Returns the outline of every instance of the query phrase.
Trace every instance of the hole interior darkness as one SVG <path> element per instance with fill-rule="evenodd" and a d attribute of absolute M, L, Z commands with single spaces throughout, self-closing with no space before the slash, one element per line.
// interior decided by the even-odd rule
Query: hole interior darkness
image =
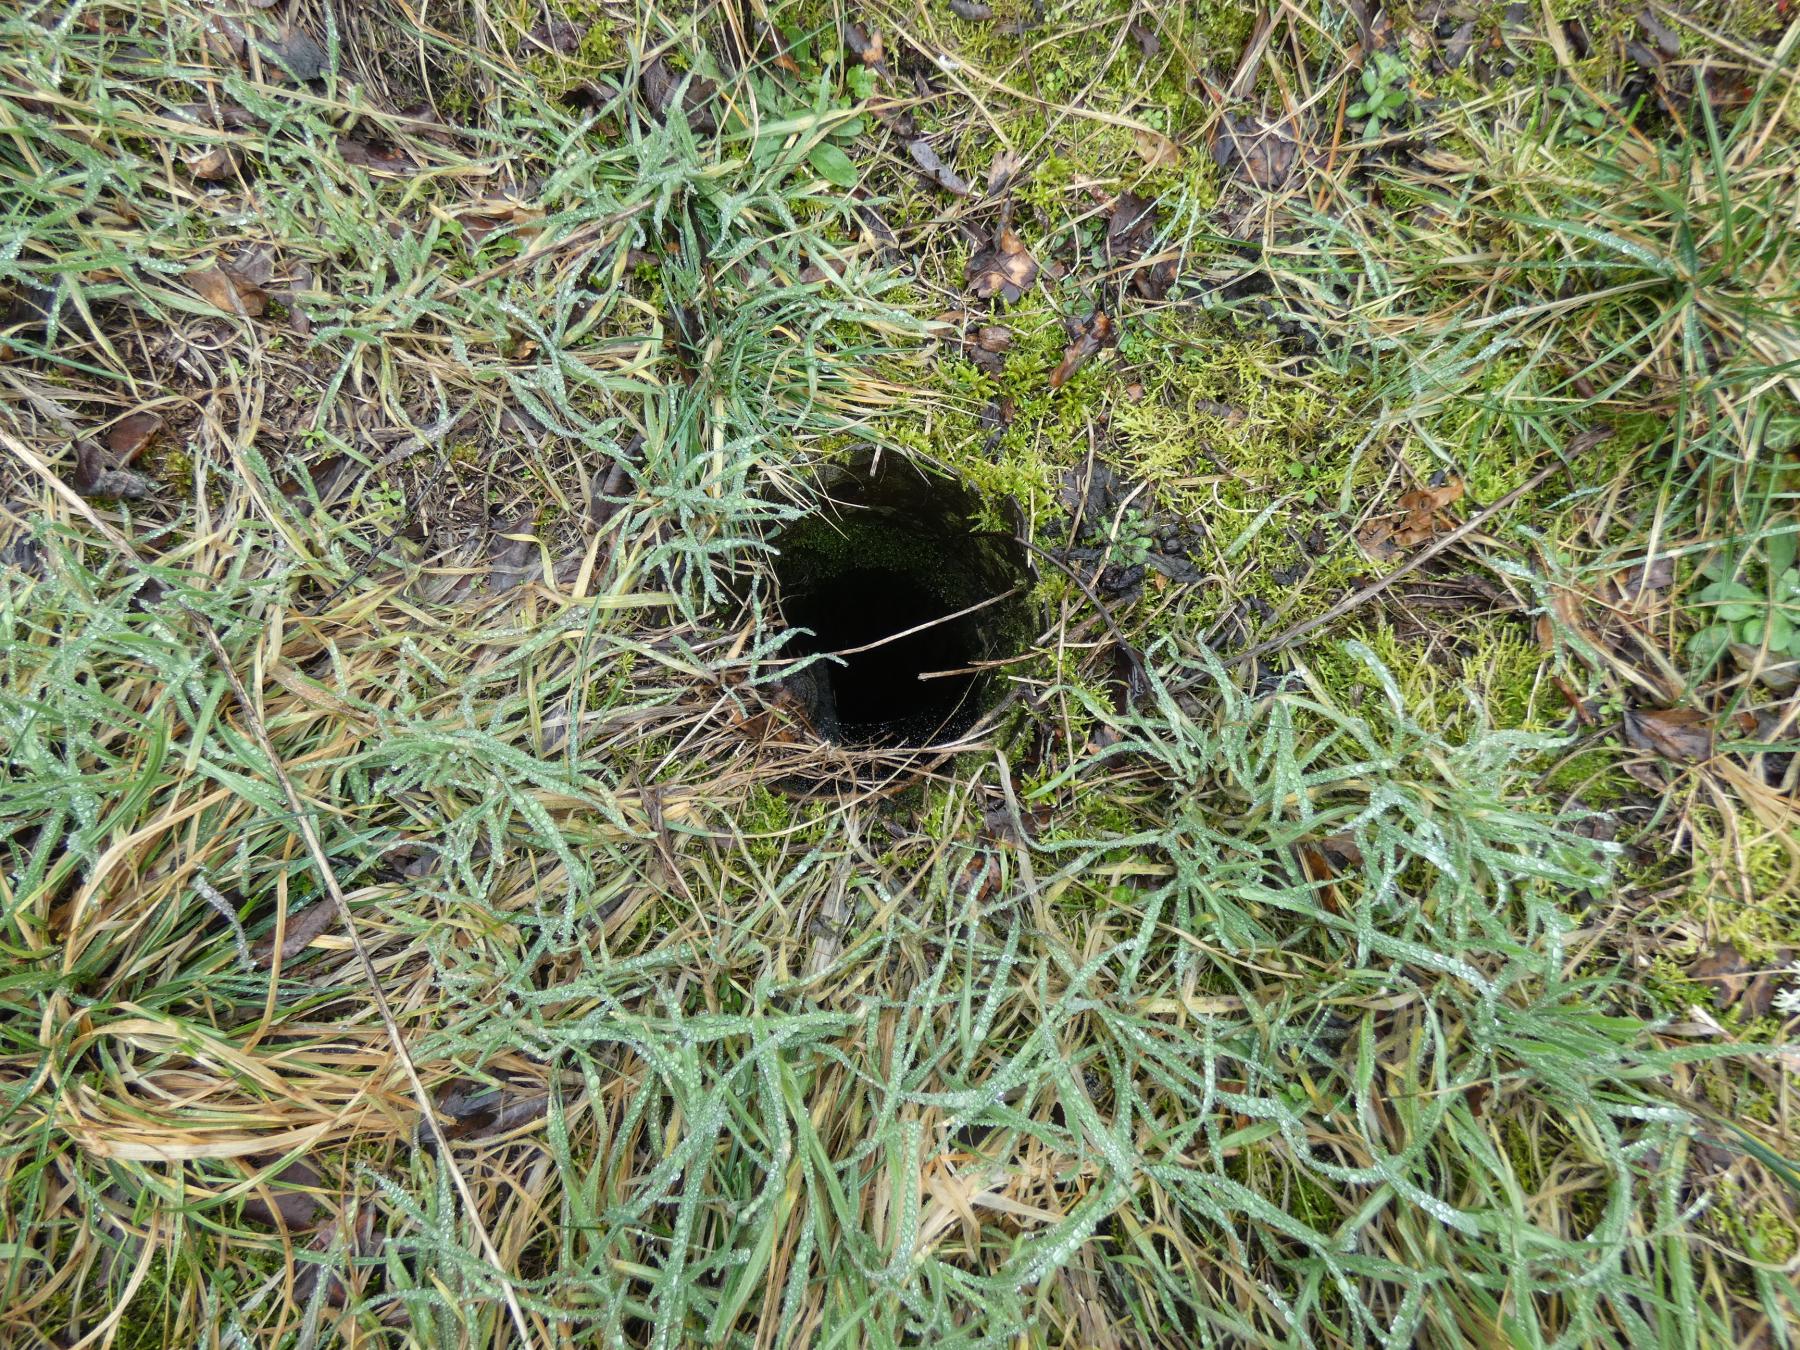
<path fill-rule="evenodd" d="M 853 745 L 933 744 L 966 732 L 990 701 L 989 680 L 980 672 L 920 681 L 920 673 L 955 670 L 1020 649 L 1029 634 L 1028 576 L 1022 549 L 1011 539 L 974 529 L 970 521 L 979 503 L 971 491 L 903 464 L 890 464 L 883 473 L 851 471 L 826 486 L 832 506 L 791 526 L 779 539 L 776 569 L 784 618 L 790 627 L 804 629 L 785 649 L 796 656 L 865 647 L 1018 588 L 1015 597 L 832 662 L 817 662 L 794 684 L 816 729 L 828 739 Z"/>

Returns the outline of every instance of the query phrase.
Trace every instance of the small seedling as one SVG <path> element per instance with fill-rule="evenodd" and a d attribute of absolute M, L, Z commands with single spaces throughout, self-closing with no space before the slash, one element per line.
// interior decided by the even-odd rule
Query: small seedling
<path fill-rule="evenodd" d="M 1141 566 L 1148 560 L 1153 542 L 1148 523 L 1143 513 L 1136 508 L 1128 508 L 1119 522 L 1116 536 L 1108 539 L 1108 558 L 1110 562 L 1126 567 Z"/>
<path fill-rule="evenodd" d="M 1553 86 L 1544 90 L 1547 112 L 1553 112 L 1556 105 L 1561 105 L 1567 114 L 1567 131 L 1578 137 L 1590 136 L 1604 128 L 1607 118 L 1606 110 L 1581 91 L 1564 86 Z"/>
<path fill-rule="evenodd" d="M 1761 650 L 1765 645 L 1775 655 L 1800 659 L 1800 569 L 1795 566 L 1796 535 L 1792 532 L 1773 536 L 1765 544 L 1763 560 L 1769 582 L 1760 589 L 1728 575 L 1714 581 L 1699 591 L 1697 599 L 1710 607 L 1715 621 L 1689 638 L 1688 649 L 1694 660 L 1707 665 L 1734 644 Z"/>
<path fill-rule="evenodd" d="M 1364 65 L 1360 79 L 1365 96 L 1348 107 L 1346 116 L 1376 124 L 1384 120 L 1396 120 L 1408 94 L 1408 68 L 1403 60 L 1385 51 L 1376 51 Z"/>

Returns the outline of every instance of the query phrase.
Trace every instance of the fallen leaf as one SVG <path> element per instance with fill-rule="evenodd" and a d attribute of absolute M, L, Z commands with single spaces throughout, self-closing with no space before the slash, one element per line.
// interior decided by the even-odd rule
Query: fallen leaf
<path fill-rule="evenodd" d="M 497 230 L 510 228 L 514 236 L 529 237 L 541 232 L 544 209 L 504 199 L 492 199 L 476 203 L 458 212 L 456 218 L 469 242 L 478 245 Z"/>
<path fill-rule="evenodd" d="M 1115 696 L 1115 705 L 1121 713 L 1126 713 L 1137 707 L 1150 692 L 1151 686 L 1146 663 L 1134 646 L 1124 642 L 1115 642 L 1111 650 L 1113 670 L 1113 678 L 1109 683 Z"/>
<path fill-rule="evenodd" d="M 1133 193 L 1127 192 L 1117 195 L 1108 221 L 1106 239 L 1106 251 L 1109 258 L 1126 261 L 1136 259 L 1149 244 L 1155 233 L 1155 215 L 1153 203 Z"/>
<path fill-rule="evenodd" d="M 210 148 L 188 164 L 189 171 L 194 178 L 203 181 L 219 181 L 233 177 L 239 169 L 239 159 L 236 152 L 230 147 L 221 145 Z"/>
<path fill-rule="evenodd" d="M 439 1115 L 449 1118 L 439 1124 L 445 1139 L 451 1142 L 474 1142 L 510 1133 L 543 1117 L 547 1112 L 549 1094 L 539 1091 L 519 1091 L 492 1087 L 464 1079 L 455 1082 L 439 1095 L 436 1104 Z M 429 1150 L 435 1146 L 428 1126 L 421 1122 L 418 1137 L 419 1145 Z"/>
<path fill-rule="evenodd" d="M 1024 156 L 1014 150 L 1003 150 L 995 155 L 988 172 L 986 187 L 989 196 L 998 197 L 1010 187 L 1024 165 Z"/>
<path fill-rule="evenodd" d="M 766 19 L 758 18 L 755 23 L 756 33 L 773 54 L 772 63 L 776 68 L 790 74 L 801 74 L 801 68 L 793 57 L 786 41 L 778 28 Z"/>
<path fill-rule="evenodd" d="M 641 73 L 640 86 L 645 99 L 652 111 L 659 119 L 666 120 L 679 92 L 683 112 L 690 129 L 703 134 L 710 134 L 717 130 L 717 122 L 710 105 L 716 92 L 716 84 L 702 77 L 679 75 L 671 70 L 660 56 L 646 63 Z"/>
<path fill-rule="evenodd" d="M 941 187 L 956 196 L 963 197 L 970 195 L 971 189 L 969 183 L 954 172 L 924 139 L 918 138 L 907 143 L 908 153 L 915 163 Z"/>
<path fill-rule="evenodd" d="M 1557 620 L 1564 627 L 1591 642 L 1593 638 L 1585 622 L 1581 600 L 1574 592 L 1563 588 L 1553 589 L 1550 606 L 1536 620 L 1536 635 L 1543 651 L 1554 653 L 1557 649 Z"/>
<path fill-rule="evenodd" d="M 1677 59 L 1681 53 L 1681 42 L 1679 34 L 1660 22 L 1650 8 L 1646 7 L 1635 16 L 1638 26 L 1645 36 L 1663 56 L 1670 60 Z"/>
<path fill-rule="evenodd" d="M 892 228 L 874 207 L 859 202 L 854 209 L 874 243 L 885 251 L 898 251 L 899 241 Z"/>
<path fill-rule="evenodd" d="M 978 415 L 979 424 L 991 433 L 990 439 L 998 436 L 1014 419 L 1016 411 L 1015 400 L 1007 396 L 999 396 L 984 404 Z"/>
<path fill-rule="evenodd" d="M 1584 699 L 1574 687 L 1563 676 L 1553 674 L 1552 678 L 1565 700 L 1572 708 L 1579 722 L 1585 726 L 1596 726 L 1599 720 L 1598 712 L 1592 700 Z"/>
<path fill-rule="evenodd" d="M 232 269 L 222 265 L 192 270 L 186 274 L 187 282 L 201 298 L 220 310 L 250 317 L 261 316 L 266 310 L 267 294 L 258 286 L 248 281 Z"/>
<path fill-rule="evenodd" d="M 884 62 L 884 47 L 881 32 L 864 29 L 860 24 L 852 22 L 846 24 L 843 31 L 845 45 L 861 63 L 872 68 L 882 67 Z"/>
<path fill-rule="evenodd" d="M 81 440 L 75 446 L 76 464 L 71 483 L 77 492 L 85 497 L 127 500 L 141 499 L 152 495 L 155 486 L 152 480 L 134 472 L 117 467 L 110 454 L 91 441 Z"/>
<path fill-rule="evenodd" d="M 333 903 L 327 900 L 318 900 L 296 913 L 289 911 L 279 954 L 284 962 L 294 959 L 318 937 L 332 927 L 336 921 L 336 911 Z M 268 966 L 275 951 L 275 932 L 271 932 L 252 947 L 254 960 Z"/>
<path fill-rule="evenodd" d="M 202 125 L 223 130 L 240 131 L 252 129 L 262 125 L 257 117 L 241 105 L 225 102 L 214 104 L 196 102 L 180 105 L 175 110 L 188 119 Z"/>
<path fill-rule="evenodd" d="M 1675 708 L 1643 711 L 1627 708 L 1623 715 L 1623 728 L 1627 743 L 1638 749 L 1652 751 L 1668 759 L 1680 762 L 1699 762 L 1712 758 L 1714 742 L 1714 733 L 1708 716 L 1697 709 Z"/>
<path fill-rule="evenodd" d="M 340 136 L 336 142 L 339 155 L 347 164 L 373 171 L 398 175 L 409 175 L 416 172 L 416 166 L 410 158 L 396 150 L 378 147 L 356 138 Z"/>
<path fill-rule="evenodd" d="M 1265 124 L 1257 119 L 1228 117 L 1222 123 L 1213 142 L 1212 154 L 1219 167 L 1233 169 L 1256 186 L 1267 189 L 1282 186 L 1291 173 L 1298 154 L 1298 146 L 1285 120 Z"/>
<path fill-rule="evenodd" d="M 1475 19 L 1468 19 L 1456 28 L 1443 47 L 1442 61 L 1447 69 L 1454 70 L 1462 64 L 1475 41 L 1477 24 Z"/>
<path fill-rule="evenodd" d="M 1116 341 L 1115 325 L 1108 314 L 1096 308 L 1076 331 L 1063 356 L 1062 360 L 1049 379 L 1050 388 L 1060 388 L 1096 354 L 1104 347 Z"/>
<path fill-rule="evenodd" d="M 247 48 L 247 40 L 243 28 L 236 22 L 223 16 L 214 15 L 207 18 L 203 32 L 203 42 L 207 50 L 224 60 L 240 62 Z"/>
<path fill-rule="evenodd" d="M 154 413 L 138 411 L 129 414 L 113 425 L 107 432 L 107 447 L 123 463 L 131 463 L 163 426 L 163 420 Z"/>
<path fill-rule="evenodd" d="M 985 841 L 1010 848 L 1028 851 L 1035 846 L 1035 837 L 1053 822 L 1054 814 L 1050 805 L 1021 806 L 1015 811 L 1004 799 L 996 797 L 983 803 L 981 835 Z"/>
<path fill-rule="evenodd" d="M 288 27 L 274 40 L 258 43 L 261 53 L 282 67 L 296 80 L 304 82 L 319 78 L 330 64 L 329 54 L 321 44 L 302 30 Z"/>
<path fill-rule="evenodd" d="M 1455 521 L 1446 509 L 1460 499 L 1465 489 L 1460 478 L 1446 477 L 1444 481 L 1406 492 L 1399 498 L 1397 516 L 1392 514 L 1373 520 L 1356 533 L 1356 541 L 1366 554 L 1379 561 L 1389 561 L 1415 549 L 1454 527 Z"/>
<path fill-rule="evenodd" d="M 1160 133 L 1145 129 L 1140 129 L 1133 132 L 1133 143 L 1136 151 L 1150 170 L 1174 166 L 1179 161 L 1179 149 L 1175 142 Z"/>
<path fill-rule="evenodd" d="M 1398 504 L 1405 517 L 1395 536 L 1403 546 L 1412 547 L 1425 543 L 1437 535 L 1454 526 L 1454 519 L 1446 514 L 1446 510 L 1463 496 L 1464 484 L 1460 478 L 1448 477 L 1443 482 L 1411 490 L 1401 496 Z"/>
<path fill-rule="evenodd" d="M 1793 953 L 1789 948 L 1778 951 L 1770 961 L 1756 965 L 1750 964 L 1733 944 L 1723 942 L 1688 968 L 1689 977 L 1709 987 L 1721 1012 L 1737 1007 L 1744 1022 L 1765 1016 L 1771 1010 L 1778 983 L 1793 959 Z"/>
<path fill-rule="evenodd" d="M 509 525 L 498 525 L 489 540 L 487 554 L 488 573 L 486 593 L 492 595 L 504 593 L 538 578 L 542 573 L 541 559 L 532 521 L 528 518 L 519 520 Z"/>
<path fill-rule="evenodd" d="M 327 1262 L 309 1262 L 300 1267 L 293 1280 L 293 1300 L 303 1308 L 311 1301 L 322 1279 L 325 1283 L 322 1298 L 329 1307 L 342 1308 L 347 1301 L 348 1290 L 339 1274 Z M 338 1257 L 347 1269 L 354 1271 L 358 1266 L 358 1259 L 374 1256 L 379 1249 L 374 1230 L 374 1206 L 367 1200 L 358 1205 L 357 1217 L 344 1251 Z M 314 1252 L 327 1253 L 337 1246 L 346 1219 L 341 1215 L 318 1230 L 309 1246 Z"/>
<path fill-rule="evenodd" d="M 1038 276 L 1038 264 L 1017 234 L 1004 222 L 998 229 L 991 244 L 975 253 L 968 262 L 967 286 L 978 298 L 991 299 L 998 295 L 1007 303 L 1017 301 Z"/>
<path fill-rule="evenodd" d="M 325 1206 L 320 1197 L 312 1192 L 320 1188 L 323 1183 L 317 1171 L 303 1160 L 296 1160 L 286 1166 L 247 1195 L 241 1204 L 244 1219 L 270 1227 L 280 1227 L 292 1232 L 310 1229 Z M 265 1158 L 263 1165 L 274 1160 Z"/>
<path fill-rule="evenodd" d="M 1090 453 L 1082 465 L 1065 471 L 1057 499 L 1070 518 L 1072 526 L 1077 534 L 1109 521 L 1129 487 L 1111 467 Z"/>
<path fill-rule="evenodd" d="M 978 905 L 991 900 L 998 892 L 1001 879 L 1001 868 L 990 850 L 983 848 L 973 853 L 958 869 L 951 883 L 954 893 L 966 903 Z"/>
<path fill-rule="evenodd" d="M 1301 840 L 1296 847 L 1296 852 L 1307 880 L 1315 884 L 1327 910 L 1335 914 L 1344 913 L 1344 907 L 1335 881 L 1345 871 L 1362 865 L 1363 857 L 1360 848 L 1349 835 L 1337 834 L 1314 840 Z"/>
<path fill-rule="evenodd" d="M 548 19 L 540 18 L 527 33 L 525 43 L 521 45 L 521 55 L 527 55 L 529 47 L 534 46 L 563 56 L 572 55 L 578 50 L 585 35 L 585 28 L 567 19 Z"/>
<path fill-rule="evenodd" d="M 993 18 L 993 11 L 990 6 L 977 0 L 949 0 L 949 7 L 956 16 L 970 22 L 987 22 Z"/>
<path fill-rule="evenodd" d="M 1622 570 L 1602 584 L 1598 591 L 1598 598 L 1604 603 L 1631 607 L 1640 606 L 1655 592 L 1667 589 L 1675 580 L 1674 558 L 1669 555 L 1664 555 Z"/>
<path fill-rule="evenodd" d="M 1158 232 L 1154 203 L 1127 191 L 1116 198 L 1108 221 L 1105 245 L 1107 257 L 1117 263 L 1128 264 L 1142 260 Z M 1132 271 L 1132 288 L 1147 300 L 1164 299 L 1179 275 L 1180 256 L 1166 249 Z"/>

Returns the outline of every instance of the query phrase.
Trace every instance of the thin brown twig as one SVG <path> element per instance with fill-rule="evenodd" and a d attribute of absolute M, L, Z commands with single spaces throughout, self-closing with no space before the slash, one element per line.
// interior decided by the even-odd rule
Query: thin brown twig
<path fill-rule="evenodd" d="M 441 1158 L 459 1194 L 485 1256 L 500 1277 L 503 1297 L 523 1346 L 534 1341 L 506 1271 L 466 1181 L 455 1162 L 428 1093 L 418 1073 L 341 886 L 313 828 L 311 817 L 283 765 L 252 699 L 213 626 L 203 614 L 187 605 L 180 606 L 213 652 L 239 706 L 247 726 L 268 764 L 308 853 L 325 886 L 352 947 L 390 1041 Z M 105 521 L 31 449 L 2 430 L 0 443 L 65 501 L 131 565 L 144 572 L 148 567 L 129 540 Z"/>

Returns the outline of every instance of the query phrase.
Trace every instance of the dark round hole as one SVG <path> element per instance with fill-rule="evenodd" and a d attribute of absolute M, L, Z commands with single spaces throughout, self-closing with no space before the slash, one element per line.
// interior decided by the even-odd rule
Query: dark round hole
<path fill-rule="evenodd" d="M 777 575 L 784 619 L 800 632 L 786 650 L 793 655 L 838 654 L 836 659 L 817 662 L 791 684 L 821 736 L 846 745 L 929 745 L 954 738 L 969 729 L 991 701 L 990 678 L 977 664 L 1018 651 L 1029 638 L 1028 574 L 1022 548 L 1004 534 L 973 527 L 978 501 L 969 490 L 901 464 L 890 464 L 884 472 L 849 472 L 827 485 L 833 507 L 791 526 L 778 541 Z"/>

